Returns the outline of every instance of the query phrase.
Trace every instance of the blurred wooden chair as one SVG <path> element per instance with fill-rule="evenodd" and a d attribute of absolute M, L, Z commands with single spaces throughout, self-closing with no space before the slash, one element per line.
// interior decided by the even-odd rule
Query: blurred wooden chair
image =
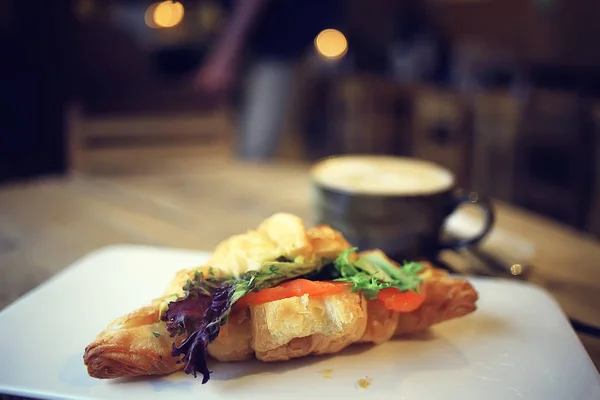
<path fill-rule="evenodd" d="M 589 200 L 593 154 L 593 148 L 590 144 L 591 125 L 589 116 L 584 103 L 576 92 L 541 89 L 536 89 L 531 92 L 524 110 L 522 126 L 519 133 L 519 141 L 516 154 L 516 171 L 514 193 L 514 203 L 534 211 L 542 213 L 579 229 L 584 229 Z"/>
<path fill-rule="evenodd" d="M 467 98 L 454 92 L 428 87 L 422 87 L 415 90 L 414 95 L 414 106 L 412 121 L 412 155 L 421 158 L 440 164 L 453 171 L 460 186 L 466 188 L 470 187 L 470 164 L 472 144 L 472 128 L 470 104 Z"/>
<path fill-rule="evenodd" d="M 72 104 L 67 113 L 67 152 L 70 172 L 101 173 L 111 169 L 141 169 L 160 163 L 161 157 L 183 155 L 202 157 L 203 155 L 227 152 L 231 129 L 225 110 L 197 113 L 126 113 L 103 115 L 87 114 L 79 104 Z"/>
<path fill-rule="evenodd" d="M 351 153 L 405 155 L 410 154 L 411 91 L 404 85 L 399 85 L 389 78 L 372 75 L 354 75 L 348 77 L 340 78 L 334 90 L 331 101 L 332 118 L 330 129 L 333 138 L 331 142 L 335 153 Z"/>
<path fill-rule="evenodd" d="M 600 103 L 593 103 L 591 107 L 591 112 L 593 124 L 594 139 L 592 143 L 594 144 L 594 156 L 595 162 L 592 187 L 593 187 L 587 224 L 587 231 L 591 233 L 600 239 Z"/>
<path fill-rule="evenodd" d="M 508 202 L 512 201 L 513 196 L 516 161 L 516 153 L 519 130 L 522 118 L 521 101 L 508 90 L 497 90 L 478 93 L 473 96 L 473 153 L 471 175 L 473 189 L 488 196 Z"/>

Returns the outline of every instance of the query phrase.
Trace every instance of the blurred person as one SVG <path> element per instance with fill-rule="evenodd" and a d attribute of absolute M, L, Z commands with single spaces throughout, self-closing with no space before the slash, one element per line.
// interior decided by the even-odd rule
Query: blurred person
<path fill-rule="evenodd" d="M 240 112 L 237 123 L 236 151 L 241 158 L 257 160 L 267 160 L 275 156 L 282 135 L 286 112 L 290 102 L 294 67 L 312 45 L 315 37 L 324 29 L 338 27 L 343 10 L 344 0 L 222 0 L 222 3 L 229 12 L 229 18 L 221 35 L 205 63 L 195 74 L 194 83 L 197 89 L 219 99 L 229 91 L 238 73 L 242 69 L 244 78 Z"/>

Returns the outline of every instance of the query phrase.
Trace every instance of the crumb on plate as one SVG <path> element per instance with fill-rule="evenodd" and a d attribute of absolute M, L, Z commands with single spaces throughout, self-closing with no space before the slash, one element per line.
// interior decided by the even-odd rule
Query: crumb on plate
<path fill-rule="evenodd" d="M 332 378 L 331 373 L 332 375 L 333 371 L 332 369 L 325 369 L 321 371 L 320 372 L 325 379 L 330 379 Z"/>
<path fill-rule="evenodd" d="M 359 387 L 363 388 L 367 388 L 371 385 L 372 379 L 368 377 L 366 377 L 358 380 L 358 383 Z"/>

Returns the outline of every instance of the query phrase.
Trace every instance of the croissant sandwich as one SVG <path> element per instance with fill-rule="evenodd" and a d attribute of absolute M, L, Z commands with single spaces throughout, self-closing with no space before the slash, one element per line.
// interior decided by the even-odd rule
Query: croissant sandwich
<path fill-rule="evenodd" d="M 382 343 L 396 336 L 424 330 L 437 323 L 466 315 L 475 311 L 478 294 L 467 280 L 447 277 L 445 272 L 422 263 L 410 262 L 400 265 L 390 260 L 379 249 L 358 253 L 338 231 L 324 225 L 306 229 L 301 219 L 293 215 L 278 213 L 265 220 L 254 230 L 233 236 L 219 244 L 206 265 L 178 272 L 164 294 L 147 305 L 115 320 L 86 347 L 83 358 L 90 376 L 102 379 L 169 374 L 182 369 L 195 377 L 200 373 L 205 384 L 212 374 L 207 365 L 208 358 L 229 362 L 256 358 L 265 362 L 287 360 L 304 356 L 336 353 L 355 343 Z"/>

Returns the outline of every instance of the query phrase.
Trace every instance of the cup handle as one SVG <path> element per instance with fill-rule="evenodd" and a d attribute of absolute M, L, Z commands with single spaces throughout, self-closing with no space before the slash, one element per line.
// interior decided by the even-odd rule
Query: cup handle
<path fill-rule="evenodd" d="M 476 244 L 484 238 L 491 230 L 495 222 L 495 214 L 493 206 L 490 200 L 482 197 L 475 193 L 468 194 L 455 194 L 452 200 L 452 204 L 448 216 L 452 215 L 461 205 L 468 204 L 476 204 L 484 214 L 484 225 L 481 231 L 473 237 L 447 241 L 440 244 L 440 250 L 451 249 L 456 250 L 472 246 Z"/>

